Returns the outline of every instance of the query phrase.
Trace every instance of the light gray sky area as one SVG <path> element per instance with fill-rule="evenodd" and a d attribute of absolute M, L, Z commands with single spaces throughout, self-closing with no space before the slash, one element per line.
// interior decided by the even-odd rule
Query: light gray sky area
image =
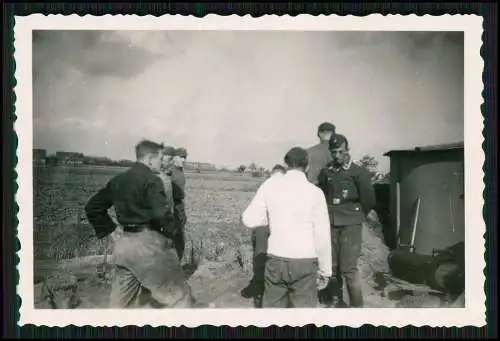
<path fill-rule="evenodd" d="M 368 32 L 190 31 L 35 31 L 33 37 L 34 147 L 54 152 L 58 150 L 81 152 L 90 155 L 134 159 L 134 146 L 143 137 L 187 148 L 191 160 L 232 167 L 253 162 L 268 167 L 281 162 L 286 151 L 293 146 L 309 147 L 317 142 L 316 131 L 319 122 L 330 121 L 348 137 L 355 159 L 367 154 L 375 156 L 382 171 L 388 171 L 388 159 L 382 155 L 388 150 L 425 145 L 463 141 L 464 103 L 463 34 L 452 32 Z"/>

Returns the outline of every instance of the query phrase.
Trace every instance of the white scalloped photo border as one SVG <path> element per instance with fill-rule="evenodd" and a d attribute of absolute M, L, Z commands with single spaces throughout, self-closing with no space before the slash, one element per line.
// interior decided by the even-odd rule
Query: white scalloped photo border
<path fill-rule="evenodd" d="M 17 291 L 22 300 L 19 325 L 29 324 L 51 326 L 123 326 L 127 325 L 176 326 L 196 327 L 200 325 L 257 326 L 302 326 L 306 324 L 359 327 L 365 324 L 390 327 L 417 326 L 447 327 L 482 326 L 486 325 L 485 267 L 485 222 L 483 216 L 484 199 L 483 165 L 485 158 L 482 146 L 483 140 L 483 118 L 481 112 L 483 84 L 482 75 L 484 64 L 480 51 L 482 45 L 483 17 L 473 15 L 409 16 L 372 14 L 364 17 L 331 15 L 327 16 L 300 15 L 295 17 L 270 15 L 255 18 L 248 15 L 242 17 L 235 15 L 228 16 L 208 15 L 202 18 L 178 15 L 150 16 L 120 15 L 92 16 L 35 14 L 23 17 L 15 17 L 14 39 L 16 69 L 15 104 L 17 118 L 14 127 L 18 140 L 17 158 L 18 190 L 15 198 L 19 207 L 18 218 L 18 235 L 21 245 L 18 270 L 20 276 Z M 50 30 L 270 30 L 321 31 L 327 30 L 386 31 L 443 31 L 465 31 L 464 88 L 465 183 L 466 199 L 465 217 L 466 275 L 466 308 L 411 309 L 407 308 L 321 309 L 228 309 L 118 310 L 110 309 L 40 310 L 34 309 L 33 270 L 33 186 L 32 153 L 33 144 L 32 73 L 32 30 Z"/>

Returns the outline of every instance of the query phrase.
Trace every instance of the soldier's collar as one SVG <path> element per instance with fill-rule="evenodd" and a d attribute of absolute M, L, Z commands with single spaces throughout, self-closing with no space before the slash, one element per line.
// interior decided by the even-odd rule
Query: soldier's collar
<path fill-rule="evenodd" d="M 344 170 L 348 170 L 350 169 L 353 162 L 352 158 L 349 155 L 348 160 L 348 161 L 343 164 L 342 167 Z"/>
<path fill-rule="evenodd" d="M 341 166 L 337 167 L 334 166 L 333 162 L 332 162 L 328 165 L 328 169 L 338 171 L 341 169 L 348 170 L 350 169 L 353 162 L 351 157 L 349 157 L 347 161 L 342 164 Z"/>

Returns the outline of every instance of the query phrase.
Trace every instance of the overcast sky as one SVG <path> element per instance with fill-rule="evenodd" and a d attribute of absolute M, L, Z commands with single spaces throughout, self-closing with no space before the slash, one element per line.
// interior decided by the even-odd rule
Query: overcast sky
<path fill-rule="evenodd" d="M 463 75 L 463 37 L 462 33 L 430 32 L 327 32 L 133 31 L 36 31 L 33 38 L 34 142 L 36 148 L 82 152 L 89 155 L 134 159 L 134 146 L 142 137 L 188 148 L 189 159 L 233 167 L 254 162 L 267 167 L 283 162 L 284 153 L 293 146 L 309 147 L 317 142 L 316 131 L 319 122 L 330 121 L 349 138 L 354 158 L 369 154 L 379 159 L 381 170 L 388 170 L 388 159 L 382 155 L 387 150 L 463 140 Z"/>

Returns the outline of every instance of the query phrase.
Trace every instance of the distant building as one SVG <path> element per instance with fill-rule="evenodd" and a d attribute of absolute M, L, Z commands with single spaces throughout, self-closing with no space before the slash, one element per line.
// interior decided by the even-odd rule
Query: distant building
<path fill-rule="evenodd" d="M 464 143 L 421 147 L 409 150 L 392 150 L 385 154 L 390 157 L 390 233 L 394 246 L 405 249 L 411 246 L 416 254 L 429 255 L 465 240 L 464 191 Z M 420 201 L 418 220 L 415 220 L 418 201 Z"/>
<path fill-rule="evenodd" d="M 37 165 L 45 165 L 46 163 L 47 155 L 47 151 L 44 149 L 33 149 L 33 163 Z"/>
<path fill-rule="evenodd" d="M 117 162 L 117 165 L 124 167 L 129 167 L 133 166 L 136 162 L 131 160 L 122 159 Z"/>
<path fill-rule="evenodd" d="M 107 157 L 97 156 L 84 156 L 83 161 L 84 164 L 91 165 L 108 166 L 113 164 L 113 160 Z"/>
<path fill-rule="evenodd" d="M 208 163 L 194 162 L 187 161 L 184 163 L 184 167 L 186 170 L 190 170 L 209 171 L 213 171 L 217 170 L 217 169 L 216 165 Z"/>
<path fill-rule="evenodd" d="M 65 165 L 79 165 L 83 164 L 84 156 L 82 153 L 58 151 L 55 156 L 58 164 Z"/>

